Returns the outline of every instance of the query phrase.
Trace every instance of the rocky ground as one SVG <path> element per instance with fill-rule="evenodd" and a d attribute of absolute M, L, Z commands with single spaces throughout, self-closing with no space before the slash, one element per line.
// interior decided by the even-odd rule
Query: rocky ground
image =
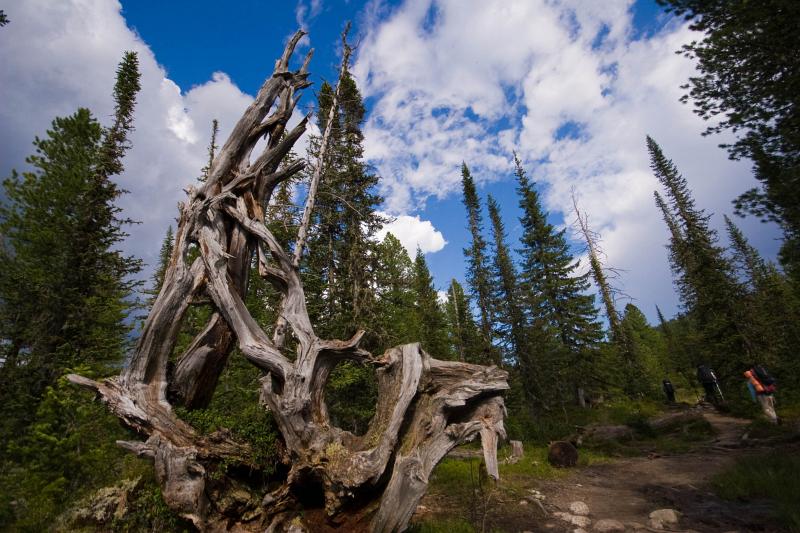
<path fill-rule="evenodd" d="M 544 531 L 577 533 L 592 532 L 698 531 L 709 532 L 782 531 L 770 516 L 770 507 L 764 502 L 749 503 L 725 501 L 715 496 L 708 485 L 714 476 L 747 454 L 762 453 L 774 443 L 748 439 L 747 426 L 751 421 L 723 415 L 710 410 L 694 410 L 693 416 L 707 420 L 714 429 L 714 436 L 685 450 L 673 453 L 644 452 L 642 456 L 613 458 L 609 461 L 572 470 L 568 475 L 549 480 L 531 480 L 528 487 L 515 486 L 513 490 L 504 490 L 502 485 L 492 494 L 483 519 L 487 532 L 496 529 L 509 532 Z M 422 512 L 429 515 L 438 508 L 443 510 L 454 503 L 441 494 L 433 493 L 422 502 Z M 783 444 L 789 453 L 798 453 L 797 444 Z M 687 413 L 673 413 L 684 418 Z"/>

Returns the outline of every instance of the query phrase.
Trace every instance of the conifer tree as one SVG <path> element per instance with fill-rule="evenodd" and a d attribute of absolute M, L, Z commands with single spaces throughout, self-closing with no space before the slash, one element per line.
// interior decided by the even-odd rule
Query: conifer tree
<path fill-rule="evenodd" d="M 159 253 L 159 263 L 153 275 L 153 293 L 157 295 L 163 285 L 164 275 L 168 267 L 174 244 L 174 234 L 171 224 L 168 228 L 162 243 Z"/>
<path fill-rule="evenodd" d="M 800 344 L 800 309 L 789 280 L 772 263 L 765 261 L 730 218 L 724 216 L 733 254 L 733 261 L 744 278 L 746 289 L 739 304 L 745 318 L 744 326 L 753 348 L 753 354 L 757 362 L 772 366 L 786 376 L 797 376 L 796 370 L 798 366 L 795 355 Z"/>
<path fill-rule="evenodd" d="M 313 227 L 309 240 L 309 254 L 306 267 L 306 292 L 309 296 L 309 310 L 322 335 L 346 337 L 374 320 L 376 303 L 371 285 L 374 274 L 375 242 L 374 236 L 385 221 L 377 211 L 384 199 L 374 190 L 379 178 L 363 158 L 363 135 L 361 131 L 365 110 L 360 93 L 352 76 L 346 70 L 340 82 L 340 97 L 333 118 L 334 122 L 320 184 Z M 319 128 L 324 131 L 333 96 L 333 87 L 323 82 L 319 95 Z M 319 148 L 320 139 L 314 139 L 311 148 L 312 156 Z"/>
<path fill-rule="evenodd" d="M 464 254 L 467 259 L 467 280 L 470 287 L 472 296 L 478 308 L 480 330 L 482 335 L 484 347 L 484 362 L 491 361 L 498 365 L 501 361 L 493 346 L 492 324 L 494 320 L 492 313 L 492 291 L 490 282 L 491 276 L 487 248 L 487 244 L 483 235 L 483 222 L 481 212 L 480 202 L 473 178 L 466 163 L 462 163 L 462 176 L 463 202 L 467 210 L 468 222 L 468 227 L 471 237 L 470 247 L 464 249 Z"/>
<path fill-rule="evenodd" d="M 378 262 L 375 287 L 378 300 L 377 324 L 378 336 L 378 345 L 391 346 L 418 341 L 417 335 L 420 330 L 419 317 L 415 310 L 415 296 L 412 290 L 414 279 L 414 266 L 405 248 L 394 235 L 388 232 L 383 241 L 377 248 Z"/>
<path fill-rule="evenodd" d="M 638 344 L 638 338 L 630 327 L 624 327 L 622 318 L 616 309 L 613 292 L 605 270 L 601 262 L 597 242 L 599 238 L 597 234 L 589 228 L 588 216 L 579 210 L 577 200 L 573 192 L 572 198 L 579 229 L 586 243 L 592 277 L 593 277 L 606 312 L 606 316 L 609 324 L 610 340 L 621 359 L 621 365 L 616 365 L 624 370 L 614 378 L 622 378 L 621 386 L 629 396 L 637 396 L 647 391 L 646 378 L 643 365 L 642 354 L 642 348 Z M 629 310 L 633 309 L 643 317 L 639 310 L 629 305 L 626 309 L 626 317 Z"/>
<path fill-rule="evenodd" d="M 4 183 L 7 200 L 0 209 L 0 233 L 3 237 L 0 265 L 4 274 L 0 283 L 0 337 L 6 340 L 0 376 L 3 391 L 19 386 L 23 392 L 2 403 L 15 414 L 3 419 L 25 423 L 35 409 L 18 405 L 18 401 L 35 403 L 42 392 L 65 368 L 78 364 L 100 365 L 118 362 L 122 356 L 129 327 L 122 322 L 133 305 L 127 300 L 135 285 L 129 276 L 139 270 L 141 262 L 114 249 L 126 236 L 123 227 L 129 220 L 119 218 L 120 209 L 114 203 L 123 192 L 110 178 L 123 170 L 122 157 L 127 149 L 139 76 L 136 54 L 126 53 L 117 71 L 117 81 L 114 89 L 115 113 L 111 128 L 102 128 L 87 109 L 80 109 L 71 116 L 55 119 L 45 139 L 35 139 L 36 154 L 27 159 L 33 170 L 20 175 L 15 172 Z"/>
<path fill-rule="evenodd" d="M 672 236 L 670 247 L 671 261 L 684 308 L 697 325 L 702 341 L 695 351 L 694 364 L 710 363 L 722 378 L 734 378 L 752 356 L 752 347 L 743 325 L 743 310 L 739 303 L 742 292 L 735 278 L 731 263 L 725 258 L 722 247 L 717 246 L 717 233 L 708 226 L 709 216 L 701 209 L 697 208 L 686 181 L 652 138 L 647 137 L 647 144 L 651 159 L 651 167 L 656 177 L 663 184 L 668 199 L 668 203 L 656 196 L 656 202 L 664 215 Z"/>
<path fill-rule="evenodd" d="M 495 326 L 499 340 L 505 345 L 506 358 L 513 363 L 519 363 L 529 349 L 525 337 L 525 324 L 518 286 L 517 275 L 506 240 L 506 234 L 497 203 L 490 194 L 487 201 L 494 242 L 494 255 L 492 263 L 493 306 L 494 306 Z"/>
<path fill-rule="evenodd" d="M 484 347 L 479 329 L 472 314 L 470 302 L 461 284 L 453 278 L 447 292 L 447 301 L 445 306 L 450 342 L 456 358 L 461 361 L 476 363 L 481 361 Z"/>
<path fill-rule="evenodd" d="M 447 337 L 446 318 L 439 301 L 437 292 L 434 286 L 433 280 L 422 252 L 418 247 L 414 263 L 413 274 L 413 282 L 415 297 L 415 309 L 418 317 L 417 322 L 420 328 L 418 338 L 422 348 L 437 358 L 446 359 L 452 359 L 452 352 Z"/>
<path fill-rule="evenodd" d="M 114 93 L 115 109 L 112 125 L 105 128 L 83 107 L 70 116 L 55 119 L 46 136 L 33 141 L 37 152 L 26 160 L 32 169 L 20 175 L 15 172 L 4 183 L 6 199 L 0 209 L 0 271 L 0 334 L 2 355 L 0 381 L 0 478 L 11 472 L 24 482 L 2 486 L 3 497 L 0 501 L 0 522 L 8 518 L 24 529 L 41 530 L 48 513 L 54 514 L 71 494 L 87 484 L 97 464 L 109 451 L 93 448 L 99 411 L 55 386 L 60 375 L 67 369 L 81 367 L 88 373 L 106 373 L 123 361 L 131 327 L 125 321 L 134 305 L 130 298 L 138 283 L 130 279 L 140 268 L 142 262 L 117 250 L 130 220 L 121 217 L 116 202 L 123 192 L 111 178 L 123 171 L 122 159 L 129 146 L 128 137 L 133 128 L 133 110 L 139 86 L 137 54 L 128 51 L 119 65 Z M 30 508 L 30 518 L 22 515 L 34 494 L 47 511 Z M 61 459 L 71 468 L 51 468 Z"/>
<path fill-rule="evenodd" d="M 522 261 L 520 279 L 521 293 L 530 326 L 530 337 L 537 352 L 541 354 L 535 366 L 540 377 L 540 388 L 548 388 L 539 393 L 539 401 L 546 405 L 552 395 L 563 401 L 584 381 L 592 361 L 592 352 L 602 337 L 593 296 L 585 293 L 589 289 L 588 274 L 576 274 L 580 262 L 574 260 L 565 237 L 565 229 L 557 230 L 548 222 L 537 193 L 521 166 L 517 169 L 518 191 L 522 213 L 520 220 L 523 230 L 520 253 Z"/>

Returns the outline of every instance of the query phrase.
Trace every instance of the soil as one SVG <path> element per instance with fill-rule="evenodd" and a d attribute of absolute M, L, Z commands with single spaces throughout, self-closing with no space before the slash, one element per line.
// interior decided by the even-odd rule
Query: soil
<path fill-rule="evenodd" d="M 652 453 L 647 456 L 615 459 L 609 462 L 577 469 L 569 475 L 555 480 L 533 480 L 525 490 L 536 489 L 544 496 L 539 502 L 529 497 L 525 503 L 503 491 L 498 491 L 483 518 L 487 531 L 497 528 L 507 532 L 571 532 L 580 531 L 577 526 L 568 524 L 556 516 L 556 512 L 569 512 L 570 503 L 580 501 L 588 505 L 592 524 L 601 519 L 614 519 L 626 526 L 626 531 L 658 531 L 649 527 L 649 515 L 653 510 L 669 508 L 681 512 L 679 525 L 667 526 L 667 530 L 708 532 L 783 531 L 770 517 L 770 507 L 764 502 L 729 502 L 716 497 L 709 488 L 711 478 L 747 454 L 762 453 L 768 443 L 759 444 L 742 438 L 750 421 L 707 411 L 702 415 L 716 430 L 715 439 L 698 445 L 687 453 L 663 456 Z M 425 514 L 447 509 L 446 497 L 431 495 L 423 500 L 421 510 Z M 583 529 L 591 531 L 592 525 Z"/>

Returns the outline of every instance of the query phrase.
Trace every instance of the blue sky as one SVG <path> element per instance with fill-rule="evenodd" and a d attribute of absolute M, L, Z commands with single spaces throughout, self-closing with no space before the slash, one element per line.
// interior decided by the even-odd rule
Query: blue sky
<path fill-rule="evenodd" d="M 175 215 L 175 205 L 203 164 L 211 119 L 219 118 L 224 136 L 269 72 L 287 37 L 300 25 L 309 32 L 307 46 L 316 48 L 311 68 L 314 85 L 336 77 L 339 32 L 348 18 L 360 45 L 352 69 L 367 100 L 366 155 L 381 175 L 386 212 L 398 218 L 390 228 L 410 248 L 423 247 L 440 290 L 454 277 L 463 280 L 463 248 L 468 241 L 459 189 L 459 163 L 466 160 L 478 182 L 481 195 L 493 194 L 501 205 L 511 247 L 517 247 L 519 226 L 511 163 L 511 150 L 519 152 L 530 174 L 540 186 L 553 224 L 570 226 L 570 191 L 575 189 L 594 229 L 600 232 L 609 265 L 624 270 L 617 283 L 652 320 L 656 303 L 669 315 L 678 309 L 663 245 L 668 237 L 651 199 L 658 185 L 649 172 L 643 136 L 651 133 L 686 176 L 700 204 L 714 214 L 713 226 L 722 228 L 721 214 L 731 212 L 730 199 L 754 184 L 746 162 L 732 163 L 716 145 L 726 138 L 701 138 L 704 124 L 676 100 L 694 65 L 673 52 L 693 37 L 684 23 L 663 13 L 653 0 L 592 2 L 576 0 L 407 0 L 383 1 L 303 0 L 296 2 L 238 1 L 223 6 L 211 1 L 22 0 L 6 10 L 12 23 L 0 31 L 0 100 L 0 173 L 7 176 L 12 168 L 23 168 L 34 135 L 42 135 L 52 118 L 86 105 L 104 120 L 110 115 L 114 66 L 125 49 L 140 51 L 143 79 L 134 138 L 122 184 L 132 192 L 122 201 L 127 214 L 144 222 L 133 229 L 125 248 L 153 263 L 164 231 Z M 768 257 L 776 255 L 777 229 L 745 219 L 743 230 Z M 300 108 L 308 109 L 314 104 L 313 88 L 307 91 Z"/>

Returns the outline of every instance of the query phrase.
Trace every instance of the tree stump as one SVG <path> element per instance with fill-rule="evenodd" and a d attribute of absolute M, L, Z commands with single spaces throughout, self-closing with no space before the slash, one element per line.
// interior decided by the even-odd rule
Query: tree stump
<path fill-rule="evenodd" d="M 71 382 L 93 389 L 113 413 L 146 440 L 117 443 L 137 455 L 151 459 L 167 505 L 202 531 L 285 531 L 289 529 L 389 532 L 404 530 L 426 489 L 432 469 L 452 448 L 480 436 L 487 474 L 497 480 L 497 439 L 505 437 L 503 392 L 508 388 L 506 372 L 498 368 L 434 359 L 416 343 L 391 348 L 376 356 L 359 347 L 363 330 L 347 340 L 319 339 L 308 316 L 300 269 L 265 225 L 264 212 L 276 187 L 304 167 L 303 161 L 286 163 L 285 157 L 305 130 L 309 115 L 287 132 L 287 125 L 303 89 L 308 87 L 309 52 L 299 71 L 290 71 L 288 63 L 303 32 L 299 30 L 287 43 L 284 53 L 210 166 L 206 181 L 197 189 L 189 187 L 187 200 L 179 206 L 178 230 L 163 286 L 144 325 L 130 362 L 118 377 L 97 381 L 70 374 Z M 174 414 L 173 404 L 193 408 L 208 405 L 234 345 L 245 359 L 263 371 L 261 398 L 274 417 L 288 457 L 283 478 L 264 483 L 252 450 L 225 431 L 202 435 Z M 374 417 L 362 437 L 331 425 L 324 397 L 324 385 L 335 366 L 346 359 L 373 367 L 378 380 L 378 400 Z M 281 316 L 296 348 L 293 355 L 257 324 L 244 304 L 251 265 L 282 294 Z M 168 373 L 168 364 L 189 305 L 197 301 L 210 301 L 215 311 L 207 325 Z M 267 141 L 261 155 L 250 157 L 260 139 Z"/>
<path fill-rule="evenodd" d="M 560 468 L 573 467 L 577 464 L 578 456 L 578 452 L 574 445 L 567 441 L 555 441 L 550 444 L 548 450 L 548 462 L 552 465 Z"/>

